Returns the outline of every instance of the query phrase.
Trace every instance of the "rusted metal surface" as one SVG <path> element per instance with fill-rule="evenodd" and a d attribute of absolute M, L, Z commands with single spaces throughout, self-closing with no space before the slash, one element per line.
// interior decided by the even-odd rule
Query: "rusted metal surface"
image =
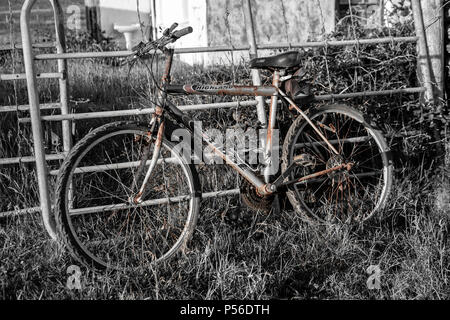
<path fill-rule="evenodd" d="M 266 167 L 264 171 L 264 178 L 266 183 L 269 183 L 271 174 L 270 169 L 271 171 L 271 165 L 273 153 L 273 132 L 275 127 L 278 104 L 278 89 L 280 84 L 280 73 L 277 69 L 273 74 L 272 84 L 273 88 L 277 91 L 277 93 L 271 97 L 268 122 L 267 129 L 267 133 L 264 158 L 265 163 Z"/>
<path fill-rule="evenodd" d="M 323 134 L 311 120 L 306 114 L 306 113 L 301 110 L 295 103 L 292 99 L 287 96 L 281 89 L 278 89 L 279 92 L 284 99 L 292 105 L 311 126 L 316 132 L 320 137 L 337 156 L 339 153 L 336 149 Z"/>
<path fill-rule="evenodd" d="M 166 58 L 164 70 L 162 78 L 162 83 L 165 84 L 169 84 L 171 80 L 170 75 L 171 70 L 173 61 L 173 56 L 174 50 L 172 49 L 167 49 L 164 53 Z"/>
<path fill-rule="evenodd" d="M 201 95 L 214 95 L 223 96 L 227 95 L 232 96 L 254 96 L 269 97 L 277 94 L 276 89 L 272 86 L 250 86 L 228 85 L 183 85 L 182 88 L 184 93 L 190 94 Z M 170 88 L 172 87 L 168 86 L 168 92 L 171 92 Z"/>
<path fill-rule="evenodd" d="M 305 176 L 297 180 L 296 182 L 302 182 L 321 176 L 343 169 L 345 169 L 348 171 L 350 171 L 353 166 L 353 164 L 351 163 L 343 163 L 343 164 L 321 171 Z"/>
<path fill-rule="evenodd" d="M 152 159 L 143 182 L 138 193 L 132 200 L 133 203 L 136 204 L 140 203 L 146 187 L 155 167 L 156 167 L 160 154 L 162 142 L 164 136 L 164 132 L 165 126 L 164 121 L 161 121 L 160 126 L 159 124 L 158 132 L 155 143 L 155 147 L 153 153 Z M 144 163 L 146 160 L 145 158 Z"/>
<path fill-rule="evenodd" d="M 272 140 L 272 136 L 274 127 L 276 120 L 276 115 L 278 100 L 278 90 L 280 82 L 280 75 L 279 71 L 275 71 L 273 74 L 273 78 L 272 83 L 274 89 L 277 93 L 273 95 L 272 95 L 270 104 L 269 117 L 268 127 L 267 134 L 267 141 L 266 139 L 268 145 Z"/>
<path fill-rule="evenodd" d="M 264 184 L 259 178 L 250 171 L 242 168 L 222 151 L 214 145 L 211 141 L 210 137 L 208 136 L 204 133 L 202 133 L 202 137 L 206 143 L 212 150 L 215 154 L 224 160 L 226 164 L 230 166 L 234 169 L 245 179 L 251 184 L 257 188 L 261 188 Z"/>

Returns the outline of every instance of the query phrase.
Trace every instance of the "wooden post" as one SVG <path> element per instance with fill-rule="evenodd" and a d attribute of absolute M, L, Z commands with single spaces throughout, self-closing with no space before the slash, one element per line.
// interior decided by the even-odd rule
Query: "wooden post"
<path fill-rule="evenodd" d="M 444 9 L 443 0 L 428 0 L 424 1 L 416 0 L 412 0 L 412 5 L 416 30 L 419 37 L 418 46 L 418 62 L 419 74 L 421 74 L 426 88 L 426 100 L 435 104 L 439 108 L 444 105 L 445 79 L 445 68 Z M 449 208 L 448 198 L 448 192 L 450 185 L 449 178 L 444 169 L 442 186 L 437 195 L 437 204 L 443 208 Z M 442 145 L 437 143 L 438 161 L 442 161 L 443 167 L 447 167 L 450 156 L 450 147 L 448 139 Z M 438 141 L 445 137 L 440 132 L 441 127 L 438 123 L 434 130 L 434 139 Z M 447 197 L 441 197 L 439 192 L 443 192 Z M 443 199 L 446 199 L 443 204 Z"/>
<path fill-rule="evenodd" d="M 379 7 L 379 17 L 380 27 L 384 27 L 385 23 L 385 15 L 384 17 L 385 11 L 385 0 L 380 0 Z"/>
<path fill-rule="evenodd" d="M 420 0 L 412 0 L 412 5 L 416 35 L 419 37 L 417 46 L 418 50 L 418 57 L 417 61 L 418 65 L 418 72 L 424 87 L 426 88 L 425 96 L 425 100 L 429 102 L 434 102 L 434 94 L 430 56 L 429 51 L 426 30 L 425 32 L 425 27 L 422 6 Z"/>
<path fill-rule="evenodd" d="M 444 97 L 444 46 L 443 11 L 442 0 L 430 0 L 424 1 L 416 0 L 412 0 L 412 4 L 416 33 L 419 37 L 418 46 L 418 63 L 419 73 L 422 77 L 424 85 L 427 89 L 426 100 L 430 102 L 437 102 Z"/>
<path fill-rule="evenodd" d="M 100 19 L 99 0 L 85 0 L 86 14 L 86 21 L 87 31 L 89 32 L 93 39 L 96 39 L 97 41 L 101 40 L 102 36 L 102 34 L 100 24 Z"/>
<path fill-rule="evenodd" d="M 257 48 L 255 32 L 250 0 L 243 0 L 243 8 L 245 24 L 247 35 L 248 40 L 250 48 L 249 52 L 251 60 L 257 57 Z M 255 97 L 258 103 L 257 108 L 258 120 L 262 125 L 266 125 L 267 121 L 266 118 L 264 97 Z M 256 69 L 252 69 L 252 75 L 253 85 L 257 86 L 261 85 L 261 79 L 259 70 Z"/>
<path fill-rule="evenodd" d="M 156 10 L 156 2 L 155 0 L 151 0 L 150 5 L 151 3 L 151 34 L 152 40 L 156 40 L 158 37 L 157 23 Z"/>

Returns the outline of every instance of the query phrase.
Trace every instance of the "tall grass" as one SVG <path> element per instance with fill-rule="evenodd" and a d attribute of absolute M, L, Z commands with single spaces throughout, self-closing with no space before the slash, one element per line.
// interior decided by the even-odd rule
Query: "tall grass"
<path fill-rule="evenodd" d="M 425 189 L 418 176 L 412 176 L 398 184 L 390 207 L 371 224 L 363 228 L 354 229 L 347 226 L 330 226 L 314 227 L 307 225 L 293 212 L 283 211 L 280 215 L 256 213 L 241 207 L 236 199 L 207 200 L 203 205 L 197 231 L 187 250 L 169 263 L 156 269 L 136 271 L 136 274 L 94 274 L 90 271 L 82 268 L 82 291 L 70 290 L 66 287 L 68 266 L 75 263 L 54 243 L 49 240 L 43 230 L 38 216 L 25 216 L 3 220 L 0 235 L 2 244 L 0 274 L 1 284 L 0 297 L 4 299 L 59 299 L 63 298 L 86 299 L 94 298 L 99 299 L 264 299 L 268 298 L 353 299 L 448 299 L 449 264 L 448 233 L 448 216 L 445 211 L 434 208 L 432 185 Z M 379 265 L 381 269 L 381 290 L 368 290 L 366 283 L 369 276 L 365 270 L 372 265 Z"/>
<path fill-rule="evenodd" d="M 82 268 L 82 291 L 67 289 L 67 267 L 76 263 L 55 243 L 49 240 L 43 228 L 40 216 L 36 214 L 0 219 L 0 299 L 87 299 L 91 298 L 118 299 L 264 299 L 269 298 L 384 299 L 449 299 L 449 294 L 448 189 L 441 183 L 448 173 L 438 168 L 433 157 L 436 142 L 430 132 L 429 110 L 413 94 L 375 99 L 358 99 L 345 102 L 371 115 L 390 138 L 390 143 L 396 154 L 397 180 L 389 205 L 373 222 L 363 227 L 306 225 L 287 205 L 280 213 L 261 214 L 246 209 L 236 197 L 210 199 L 203 202 L 196 231 L 186 250 L 168 264 L 154 269 L 137 271 L 133 274 L 96 274 Z M 394 45 L 333 49 L 306 52 L 304 68 L 316 93 L 360 91 L 415 86 L 415 47 L 408 45 Z M 69 62 L 70 96 L 73 112 L 98 111 L 141 107 L 147 105 L 148 73 L 144 67 L 134 68 L 129 74 L 125 67 L 116 66 L 115 61 L 74 60 Z M 32 164 L 22 164 L 18 166 L 2 167 L 0 173 L 0 211 L 38 205 L 36 180 Z M 10 157 L 33 154 L 29 125 L 18 123 L 18 118 L 27 116 L 26 112 L 17 112 L 0 119 L 0 157 Z M 244 64 L 234 66 L 233 79 L 228 67 L 218 66 L 206 69 L 177 62 L 174 71 L 174 82 L 229 83 L 235 80 L 247 84 L 249 71 Z M 244 126 L 256 124 L 256 110 L 214 110 L 191 114 L 195 119 L 202 120 L 205 126 L 221 128 L 232 125 Z M 204 191 L 238 187 L 239 183 L 236 174 L 226 167 L 199 166 Z M 58 101 L 58 84 L 50 80 L 39 81 L 40 101 L 45 102 Z M 369 276 L 366 271 L 370 265 L 380 265 L 381 272 L 381 290 L 369 290 L 366 283 Z M 75 142 L 92 128 L 112 119 L 75 122 Z M 12 83 L 0 82 L 0 104 L 16 104 Z M 175 97 L 178 104 L 219 102 L 227 98 L 195 97 Z M 25 83 L 17 82 L 17 104 L 27 104 Z M 45 123 L 46 132 L 60 133 L 60 124 Z M 39 70 L 55 70 L 55 63 L 47 62 L 39 65 Z M 60 151 L 61 145 L 46 144 L 46 153 Z M 0 71 L 7 73 L 10 68 L 7 57 Z M 289 122 L 289 113 L 285 110 L 279 120 Z M 406 137 L 406 131 L 416 131 L 415 135 Z M 50 168 L 58 168 L 59 163 L 52 162 Z M 325 61 L 331 67 L 326 72 Z M 239 111 L 243 116 L 232 116 Z"/>

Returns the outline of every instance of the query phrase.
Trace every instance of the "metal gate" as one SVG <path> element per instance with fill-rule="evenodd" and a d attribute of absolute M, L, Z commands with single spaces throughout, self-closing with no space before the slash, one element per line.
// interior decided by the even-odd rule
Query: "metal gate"
<path fill-rule="evenodd" d="M 28 91 L 29 105 L 15 106 L 0 106 L 0 113 L 11 112 L 18 110 L 29 111 L 31 117 L 22 119 L 22 122 L 31 122 L 33 137 L 35 156 L 15 158 L 0 159 L 0 165 L 18 164 L 22 162 L 36 162 L 40 201 L 40 206 L 32 208 L 0 213 L 0 217 L 37 212 L 41 212 L 45 227 L 50 236 L 55 239 L 55 225 L 52 219 L 48 175 L 57 175 L 57 170 L 48 172 L 47 161 L 62 160 L 72 147 L 71 134 L 71 120 L 77 120 L 150 114 L 155 111 L 151 108 L 70 114 L 68 99 L 67 60 L 72 59 L 123 57 L 129 55 L 130 51 L 66 53 L 64 23 L 64 13 L 58 0 L 49 0 L 53 9 L 56 33 L 56 53 L 46 54 L 33 54 L 32 37 L 30 32 L 29 19 L 31 11 L 37 0 L 25 0 L 21 12 L 20 22 L 25 70 L 25 74 L 18 74 L 0 75 L 0 80 L 9 80 L 26 79 Z M 426 42 L 423 18 L 420 12 L 414 15 L 417 37 L 392 37 L 372 39 L 359 39 L 343 41 L 331 41 L 296 43 L 280 43 L 267 45 L 257 45 L 254 36 L 255 32 L 251 13 L 250 0 L 244 0 L 244 7 L 245 25 L 249 41 L 249 45 L 234 47 L 227 46 L 177 49 L 176 54 L 227 51 L 249 51 L 251 57 L 257 56 L 257 50 L 267 49 L 345 46 L 402 42 L 418 42 L 419 54 L 426 52 Z M 315 100 L 321 101 L 362 97 L 388 95 L 407 93 L 425 93 L 429 101 L 433 99 L 433 89 L 429 72 L 424 75 L 423 87 L 419 87 L 380 91 L 371 91 L 342 94 L 317 96 Z M 43 131 L 41 121 L 58 121 L 62 122 L 63 144 L 64 152 L 59 154 L 46 155 L 43 146 Z M 218 108 L 230 108 L 242 106 L 256 106 L 258 110 L 258 117 L 261 122 L 265 123 L 264 101 L 260 100 L 253 101 L 216 103 L 180 106 L 182 111 L 203 110 Z M 58 79 L 60 92 L 60 103 L 40 104 L 36 81 L 43 78 L 51 78 Z M 57 60 L 59 72 L 35 74 L 35 62 L 41 60 Z M 203 197 L 237 194 L 240 190 L 225 190 L 212 193 L 203 194 Z M 41 116 L 40 111 L 47 109 L 59 109 L 61 114 Z M 253 70 L 253 81 L 256 86 L 260 80 L 258 71 Z M 413 7 L 420 8 L 420 0 L 412 0 Z"/>

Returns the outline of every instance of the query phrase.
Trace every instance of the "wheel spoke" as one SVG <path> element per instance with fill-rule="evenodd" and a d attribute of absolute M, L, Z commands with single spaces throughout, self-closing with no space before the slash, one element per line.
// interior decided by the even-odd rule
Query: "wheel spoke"
<path fill-rule="evenodd" d="M 143 149 L 143 139 L 135 140 L 135 136 L 143 136 L 147 133 L 138 129 L 124 129 L 100 135 L 89 145 L 77 148 L 75 166 L 63 173 L 72 178 L 72 187 L 75 201 L 69 206 L 65 192 L 61 192 L 65 200 L 65 214 L 70 222 L 70 227 L 66 231 L 74 234 L 69 243 L 74 242 L 72 251 L 90 259 L 95 259 L 96 263 L 113 268 L 132 267 L 139 267 L 146 263 L 166 259 L 180 247 L 189 233 L 183 230 L 193 227 L 190 216 L 197 213 L 198 209 L 193 207 L 194 185 L 189 173 L 190 167 L 180 159 L 173 161 L 163 155 L 170 154 L 177 158 L 181 156 L 173 152 L 171 148 L 164 140 L 161 152 L 161 161 L 158 161 L 141 203 L 135 204 L 130 202 L 130 198 L 134 197 L 132 186 Z"/>
<path fill-rule="evenodd" d="M 324 108 L 316 114 L 311 115 L 311 120 L 321 124 L 320 127 L 327 129 L 324 134 L 331 143 L 337 146 L 340 155 L 318 153 L 319 148 L 327 148 L 318 136 L 309 126 L 299 122 L 299 129 L 289 134 L 295 134 L 290 151 L 288 163 L 297 155 L 308 154 L 316 158 L 317 163 L 291 173 L 290 181 L 308 175 L 312 172 L 320 172 L 344 165 L 340 170 L 328 172 L 325 176 L 293 185 L 294 197 L 290 197 L 291 201 L 297 202 L 306 214 L 316 219 L 329 220 L 329 217 L 343 221 L 350 221 L 361 215 L 365 218 L 372 216 L 376 209 L 381 206 L 381 199 L 385 202 L 385 198 L 380 199 L 381 191 L 387 188 L 390 171 L 383 171 L 386 162 L 384 152 L 379 146 L 386 143 L 378 142 L 381 138 L 373 134 L 371 129 L 364 123 L 359 122 L 353 111 L 331 109 Z M 345 166 L 351 164 L 350 170 Z"/>

